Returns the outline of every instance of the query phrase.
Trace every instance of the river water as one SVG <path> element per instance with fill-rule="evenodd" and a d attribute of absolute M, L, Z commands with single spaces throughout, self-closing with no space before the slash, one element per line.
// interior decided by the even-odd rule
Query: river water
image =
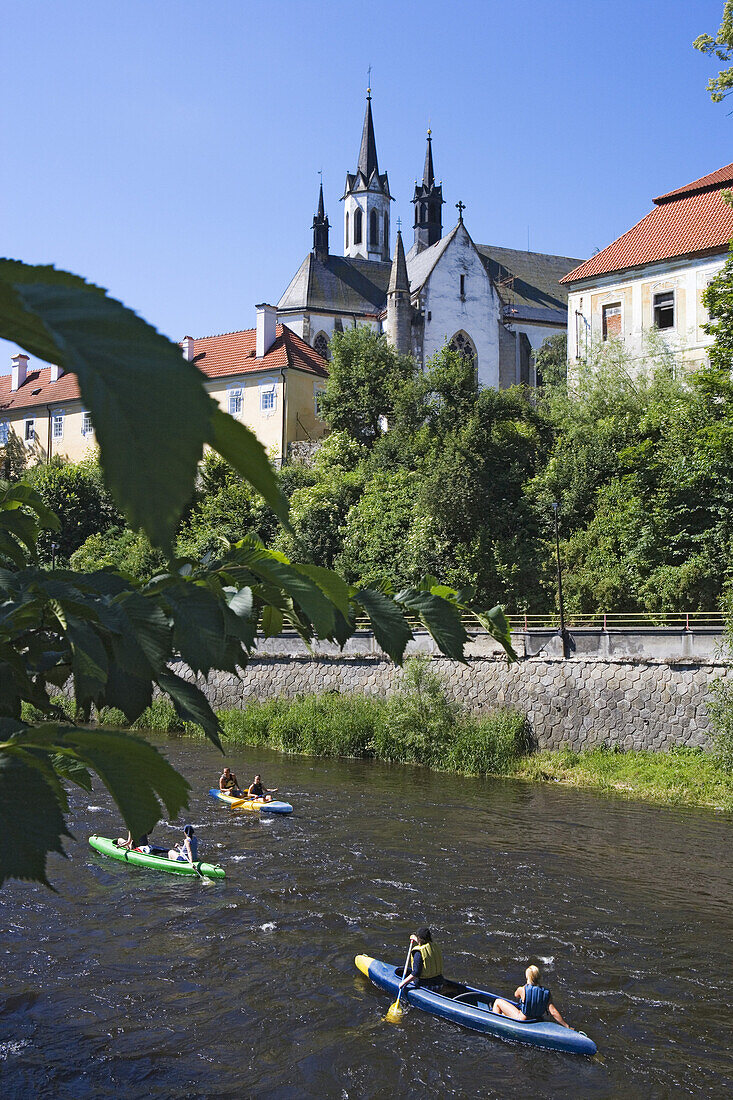
<path fill-rule="evenodd" d="M 712 813 L 653 807 L 547 786 L 445 777 L 414 768 L 238 751 L 231 760 L 242 781 L 256 770 L 296 806 L 293 816 L 262 819 L 229 811 L 205 794 L 220 772 L 221 756 L 208 744 L 160 740 L 158 744 L 194 786 L 189 816 L 200 838 L 202 857 L 226 865 L 227 881 L 213 885 L 125 867 L 94 853 L 85 842 L 89 833 L 117 836 L 121 825 L 104 791 L 73 792 L 69 860 L 49 860 L 56 895 L 34 885 L 11 883 L 0 894 L 0 1093 L 12 1098 L 263 1097 L 669 1097 L 732 1094 L 731 819 Z M 443 948 L 446 975 L 511 994 L 530 959 L 538 962 L 566 1019 L 596 1040 L 599 1056 L 586 1059 L 496 1041 L 410 1010 L 398 1026 L 383 1021 L 390 999 L 354 970 L 353 955 L 361 951 L 402 964 L 411 930 L 430 924 Z M 159 825 L 156 842 L 178 839 L 179 830 Z"/>

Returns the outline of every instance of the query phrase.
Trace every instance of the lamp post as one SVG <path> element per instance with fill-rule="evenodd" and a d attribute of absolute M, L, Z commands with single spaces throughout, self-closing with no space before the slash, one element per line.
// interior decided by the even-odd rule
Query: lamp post
<path fill-rule="evenodd" d="M 560 620 L 560 631 L 562 642 L 562 650 L 564 659 L 569 657 L 567 633 L 565 625 L 564 604 L 562 586 L 562 577 L 559 544 L 559 525 L 558 520 L 559 502 L 555 501 L 552 504 L 554 515 L 554 520 L 556 551 L 558 593 Z"/>

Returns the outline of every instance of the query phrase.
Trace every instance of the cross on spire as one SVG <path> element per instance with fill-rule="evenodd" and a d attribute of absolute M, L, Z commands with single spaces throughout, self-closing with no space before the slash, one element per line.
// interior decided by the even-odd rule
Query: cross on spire
<path fill-rule="evenodd" d="M 371 74 L 372 68 L 371 63 L 368 68 L 368 81 L 367 98 L 371 99 Z"/>
<path fill-rule="evenodd" d="M 460 201 L 455 205 L 459 212 L 459 221 L 462 222 L 463 220 L 463 210 L 467 207 Z"/>
<path fill-rule="evenodd" d="M 401 233 L 401 217 L 397 217 L 397 231 Z"/>

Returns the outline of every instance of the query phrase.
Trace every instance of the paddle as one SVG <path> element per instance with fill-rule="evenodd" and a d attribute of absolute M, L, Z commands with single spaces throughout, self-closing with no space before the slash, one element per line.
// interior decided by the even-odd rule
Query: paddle
<path fill-rule="evenodd" d="M 401 986 L 398 991 L 397 1000 L 391 1004 L 386 1014 L 385 1019 L 391 1022 L 398 1022 L 404 1011 L 400 1003 L 402 988 Z M 402 977 L 403 982 L 406 976 L 410 961 L 413 944 L 411 938 L 406 959 Z"/>

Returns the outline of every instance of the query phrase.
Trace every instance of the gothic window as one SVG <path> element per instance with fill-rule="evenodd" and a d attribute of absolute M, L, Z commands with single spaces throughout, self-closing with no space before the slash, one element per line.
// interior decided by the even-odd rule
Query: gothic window
<path fill-rule="evenodd" d="M 375 248 L 379 243 L 379 232 L 377 211 L 373 209 L 370 214 L 370 245 Z"/>
<path fill-rule="evenodd" d="M 361 208 L 357 208 L 354 215 L 354 244 L 358 245 L 362 243 L 362 224 L 363 216 Z"/>
<path fill-rule="evenodd" d="M 464 358 L 476 364 L 477 358 L 476 349 L 472 340 L 464 331 L 460 331 L 450 340 L 449 349 L 458 353 Z"/>
<path fill-rule="evenodd" d="M 330 359 L 329 341 L 327 335 L 321 330 L 316 336 L 313 342 L 313 349 L 326 360 Z"/>
<path fill-rule="evenodd" d="M 347 250 L 349 246 L 349 214 L 350 213 L 346 212 L 345 219 L 345 246 Z"/>
<path fill-rule="evenodd" d="M 385 213 L 384 218 L 384 248 L 385 254 L 388 254 L 389 244 L 389 217 L 388 213 Z"/>

